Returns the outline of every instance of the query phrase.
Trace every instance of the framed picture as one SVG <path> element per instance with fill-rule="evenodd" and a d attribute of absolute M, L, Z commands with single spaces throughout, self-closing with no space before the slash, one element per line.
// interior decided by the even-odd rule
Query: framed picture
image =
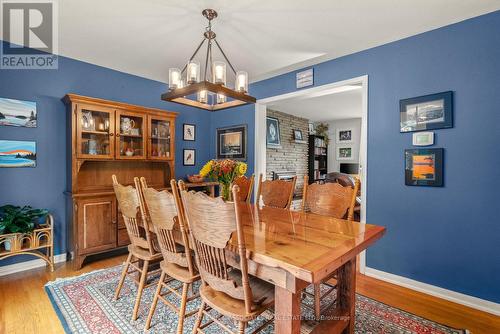
<path fill-rule="evenodd" d="M 267 117 L 266 122 L 266 142 L 267 146 L 278 146 L 278 148 L 281 144 L 280 139 L 280 135 L 279 120 L 276 118 L 271 117 Z"/>
<path fill-rule="evenodd" d="M 353 160 L 352 152 L 352 148 L 350 147 L 338 147 L 337 150 L 337 160 Z"/>
<path fill-rule="evenodd" d="M 183 140 L 188 141 L 195 141 L 195 125 L 193 124 L 183 124 Z"/>
<path fill-rule="evenodd" d="M 409 149 L 405 150 L 405 184 L 409 186 L 434 186 L 438 187 L 443 186 L 443 148 L 433 148 L 431 149 Z"/>
<path fill-rule="evenodd" d="M 183 152 L 183 165 L 186 166 L 194 166 L 195 164 L 195 149 L 184 149 Z"/>
<path fill-rule="evenodd" d="M 245 161 L 247 158 L 247 125 L 238 125 L 234 126 L 222 128 L 218 128 L 216 133 L 217 137 L 217 159 L 224 159 L 228 158 L 237 160 L 241 160 Z"/>
<path fill-rule="evenodd" d="M 336 142 L 337 144 L 352 143 L 353 139 L 352 137 L 353 133 L 353 130 L 351 129 L 337 129 L 336 132 Z"/>
<path fill-rule="evenodd" d="M 36 102 L 27 101 L 4 98 L 0 98 L 0 125 L 11 126 L 24 127 L 28 127 L 32 128 L 37 127 L 37 113 Z"/>
<path fill-rule="evenodd" d="M 448 128 L 452 128 L 453 100 L 453 92 L 451 91 L 423 96 L 414 98 L 406 99 L 400 101 L 400 132 L 409 132 Z"/>
<path fill-rule="evenodd" d="M 298 141 L 303 141 L 303 137 L 302 132 L 300 129 L 296 129 L 292 131 L 294 131 L 294 139 Z"/>
<path fill-rule="evenodd" d="M 36 141 L 22 141 L 0 140 L 0 167 L 36 167 Z"/>

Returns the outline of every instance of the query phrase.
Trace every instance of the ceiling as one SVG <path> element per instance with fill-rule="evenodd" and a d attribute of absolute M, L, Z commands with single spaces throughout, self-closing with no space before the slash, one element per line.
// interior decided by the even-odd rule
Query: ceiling
<path fill-rule="evenodd" d="M 326 60 L 359 51 L 500 9 L 500 0 L 379 0 L 375 1 L 357 0 L 316 0 L 302 1 L 280 0 L 248 0 L 244 1 L 224 0 L 174 0 L 65 0 L 59 2 L 59 53 L 65 56 L 163 82 L 167 81 L 169 67 L 182 67 L 201 40 L 206 21 L 201 15 L 202 9 L 209 7 L 219 11 L 214 27 L 219 42 L 235 67 L 247 71 L 251 81 L 256 81 Z"/>
<path fill-rule="evenodd" d="M 329 94 L 320 96 L 303 98 L 293 98 L 266 105 L 270 109 L 282 112 L 307 119 L 313 122 L 322 122 L 343 119 L 358 118 L 362 117 L 362 86 L 343 86 L 337 88 Z"/>

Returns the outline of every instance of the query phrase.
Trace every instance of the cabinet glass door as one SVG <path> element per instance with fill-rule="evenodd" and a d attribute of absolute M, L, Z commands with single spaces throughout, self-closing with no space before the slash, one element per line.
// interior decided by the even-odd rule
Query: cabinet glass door
<path fill-rule="evenodd" d="M 168 160 L 172 159 L 173 155 L 173 143 L 172 139 L 173 133 L 173 121 L 169 118 L 163 118 L 159 116 L 150 116 L 149 131 L 150 144 L 149 147 L 149 153 L 148 155 L 150 159 L 164 160 Z"/>
<path fill-rule="evenodd" d="M 119 159 L 145 159 L 145 138 L 144 140 L 146 126 L 145 115 L 128 112 L 117 111 L 117 121 L 116 123 L 118 140 L 117 145 L 116 157 Z"/>
<path fill-rule="evenodd" d="M 77 108 L 77 157 L 82 158 L 112 158 L 114 153 L 114 110 L 108 109 L 98 109 L 94 107 L 82 105 Z"/>

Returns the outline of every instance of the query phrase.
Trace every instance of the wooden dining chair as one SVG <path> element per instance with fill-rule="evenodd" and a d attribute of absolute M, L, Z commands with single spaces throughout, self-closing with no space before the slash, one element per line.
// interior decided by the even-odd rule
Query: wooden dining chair
<path fill-rule="evenodd" d="M 249 179 L 245 176 L 241 176 L 237 178 L 234 180 L 234 184 L 238 186 L 240 190 L 238 194 L 239 194 L 239 200 L 243 202 L 250 203 L 251 201 L 251 196 L 254 184 L 254 174 L 252 174 Z"/>
<path fill-rule="evenodd" d="M 141 196 L 139 178 L 134 178 L 135 188 L 131 186 L 124 186 L 118 183 L 116 175 L 112 175 L 113 185 L 114 190 L 125 224 L 131 243 L 128 247 L 129 254 L 125 263 L 118 286 L 115 292 L 114 300 L 118 299 L 126 276 L 129 275 L 137 285 L 137 294 L 132 316 L 132 320 L 136 321 L 143 291 L 143 290 L 154 283 L 146 284 L 148 277 L 158 272 L 158 270 L 152 270 L 151 265 L 161 260 L 162 256 L 154 247 L 154 237 L 149 229 L 149 218 L 141 206 L 140 196 Z M 136 278 L 136 273 L 139 273 L 139 279 Z M 128 271 L 131 266 L 132 270 Z"/>
<path fill-rule="evenodd" d="M 302 206 L 302 211 L 352 221 L 354 216 L 354 208 L 356 204 L 356 198 L 359 187 L 359 179 L 354 178 L 354 188 L 349 185 L 345 186 L 339 183 L 322 183 L 324 184 L 314 183 L 308 186 L 308 176 L 304 176 L 304 184 Z M 332 306 L 335 300 L 328 304 L 322 307 L 321 302 L 328 296 L 335 291 L 336 287 L 335 274 L 321 282 L 328 287 L 325 292 L 321 294 L 321 283 L 316 284 L 314 284 L 314 289 L 313 294 L 306 292 L 305 293 L 313 298 L 314 302 L 313 308 L 316 319 L 320 319 L 321 313 L 325 310 Z M 311 308 L 306 303 L 302 305 Z"/>
<path fill-rule="evenodd" d="M 241 221 L 238 202 L 231 203 L 224 202 L 222 198 L 212 198 L 200 192 L 196 193 L 181 190 L 181 195 L 189 225 L 195 253 L 197 265 L 201 274 L 202 284 L 200 288 L 200 294 L 202 302 L 193 330 L 193 334 L 204 333 L 203 329 L 214 323 L 229 333 L 234 333 L 228 326 L 219 320 L 223 316 L 229 317 L 238 323 L 238 333 L 243 334 L 249 321 L 255 318 L 263 312 L 273 306 L 274 300 L 274 286 L 255 277 L 249 276 L 243 228 Z M 230 267 L 226 261 L 226 254 L 229 241 L 236 239 L 237 248 L 230 249 L 238 254 L 240 259 L 239 268 Z M 234 185 L 232 191 L 235 199 L 238 195 L 238 186 Z M 265 328 L 267 323 L 260 326 L 257 330 Z M 209 319 L 206 323 L 202 323 L 205 316 Z M 216 311 L 220 315 L 216 316 L 210 310 Z"/>
<path fill-rule="evenodd" d="M 281 180 L 268 180 L 262 181 L 264 175 L 260 174 L 259 176 L 259 180 L 257 198 L 257 203 L 259 203 L 261 196 L 263 202 L 265 206 L 288 209 L 290 208 L 294 193 L 296 181 L 296 177 L 295 175 L 291 181 Z"/>
<path fill-rule="evenodd" d="M 183 210 L 177 187 L 175 180 L 171 180 L 172 194 L 166 190 L 158 191 L 152 188 L 148 187 L 145 178 L 141 177 L 140 182 L 140 186 L 144 201 L 142 206 L 146 209 L 150 216 L 152 226 L 154 227 L 163 258 L 160 264 L 161 274 L 148 316 L 145 326 L 145 331 L 151 327 L 151 322 L 154 315 L 158 300 L 160 300 L 178 314 L 178 319 L 177 334 L 183 334 L 184 319 L 197 313 L 197 310 L 190 312 L 186 314 L 186 309 L 187 303 L 200 296 L 193 294 L 192 284 L 200 278 L 200 277 L 194 265 L 194 260 L 190 250 L 187 232 L 185 227 Z M 179 307 L 166 300 L 166 296 L 172 293 L 182 300 Z M 173 279 L 182 282 L 182 293 L 178 293 L 178 288 L 173 288 L 168 283 Z M 175 232 L 179 232 L 181 240 L 176 240 Z M 167 290 L 165 293 L 161 293 L 163 288 Z M 182 241 L 182 247 L 177 241 Z M 187 297 L 190 290 L 192 295 Z M 173 229 L 178 226 L 178 230 Z"/>

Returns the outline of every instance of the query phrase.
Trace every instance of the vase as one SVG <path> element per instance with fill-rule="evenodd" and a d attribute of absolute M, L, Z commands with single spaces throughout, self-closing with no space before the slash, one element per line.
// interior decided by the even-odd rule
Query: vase
<path fill-rule="evenodd" d="M 232 188 L 232 183 L 220 183 L 220 196 L 226 201 L 233 201 Z"/>

